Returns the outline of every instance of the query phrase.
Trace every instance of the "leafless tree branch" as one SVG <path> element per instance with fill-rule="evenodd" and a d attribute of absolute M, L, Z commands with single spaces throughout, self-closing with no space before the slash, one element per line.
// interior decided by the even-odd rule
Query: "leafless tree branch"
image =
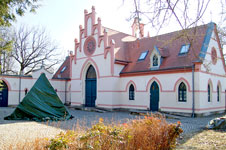
<path fill-rule="evenodd" d="M 12 57 L 19 63 L 20 67 L 20 72 L 24 72 L 24 74 L 28 74 L 32 72 L 34 70 L 39 68 L 43 65 L 45 65 L 46 69 L 50 69 L 55 65 L 62 61 L 60 60 L 59 56 L 61 55 L 57 52 L 57 48 L 56 44 L 53 41 L 52 42 L 44 29 L 36 28 L 37 27 L 30 28 L 23 26 L 22 25 L 16 33 L 15 31 L 14 38 L 14 48 L 12 52 Z M 57 55 L 58 57 L 59 59 L 57 59 Z"/>

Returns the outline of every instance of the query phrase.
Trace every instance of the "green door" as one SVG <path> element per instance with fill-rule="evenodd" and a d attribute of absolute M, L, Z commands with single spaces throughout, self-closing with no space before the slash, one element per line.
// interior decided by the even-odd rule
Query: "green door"
<path fill-rule="evenodd" d="M 158 111 L 159 107 L 159 88 L 157 83 L 155 82 L 153 82 L 150 88 L 150 110 L 153 111 Z"/>
<path fill-rule="evenodd" d="M 5 82 L 3 81 L 1 81 L 0 84 L 0 107 L 7 107 L 8 105 L 8 88 Z"/>
<path fill-rule="evenodd" d="M 97 87 L 96 84 L 97 80 L 96 79 L 96 74 L 95 70 L 93 66 L 90 66 L 87 71 L 85 83 L 85 106 L 88 107 L 95 107 L 95 104 L 97 92 L 96 87 Z"/>

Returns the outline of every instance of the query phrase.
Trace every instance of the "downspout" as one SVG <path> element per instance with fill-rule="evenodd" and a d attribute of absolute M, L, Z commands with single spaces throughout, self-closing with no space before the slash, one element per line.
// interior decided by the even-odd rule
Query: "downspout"
<path fill-rule="evenodd" d="M 226 89 L 225 91 L 225 113 L 226 111 Z"/>
<path fill-rule="evenodd" d="M 195 76 L 194 75 L 195 71 L 194 73 L 195 65 L 194 63 L 192 66 L 192 113 L 191 117 L 194 118 L 195 116 L 195 90 L 194 92 L 195 88 L 195 78 L 194 80 Z"/>
<path fill-rule="evenodd" d="M 21 94 L 21 72 L 20 70 L 19 79 L 19 102 L 20 104 Z"/>
<path fill-rule="evenodd" d="M 65 103 L 63 104 L 66 104 L 67 98 L 67 80 L 65 80 Z"/>

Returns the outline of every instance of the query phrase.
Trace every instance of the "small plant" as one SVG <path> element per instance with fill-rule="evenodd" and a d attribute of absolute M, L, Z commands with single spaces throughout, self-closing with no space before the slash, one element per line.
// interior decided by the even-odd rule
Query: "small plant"
<path fill-rule="evenodd" d="M 57 137 L 50 140 L 50 145 L 47 146 L 47 148 L 49 148 L 51 150 L 57 150 L 66 149 L 70 147 L 68 145 L 72 142 L 74 141 L 72 140 L 74 136 L 75 137 L 76 136 L 75 132 L 71 130 L 69 130 L 65 133 L 61 132 Z"/>
<path fill-rule="evenodd" d="M 101 117 L 98 123 L 92 126 L 90 129 L 77 133 L 74 131 L 68 131 L 64 133 L 59 134 L 56 138 L 50 140 L 50 144 L 47 147 L 52 150 L 59 149 L 70 149 L 103 150 L 131 150 L 138 149 L 145 150 L 168 149 L 173 149 L 176 145 L 176 138 L 183 132 L 180 126 L 180 121 L 176 124 L 168 124 L 162 116 L 158 116 L 150 115 L 152 116 L 147 116 L 143 119 L 133 120 L 128 123 L 108 125 L 104 125 L 104 121 Z"/>
<path fill-rule="evenodd" d="M 161 116 L 158 115 L 157 117 L 153 115 L 150 116 L 147 116 L 146 115 L 144 119 L 137 120 L 133 120 L 131 125 L 131 129 L 130 133 L 133 137 L 130 141 L 128 150 L 129 149 L 138 149 L 147 150 L 166 149 L 170 149 L 175 147 L 176 145 L 176 139 L 183 131 L 180 127 L 180 122 L 177 123 L 179 124 L 168 124 L 165 119 Z"/>
<path fill-rule="evenodd" d="M 98 123 L 92 126 L 92 128 L 86 131 L 83 135 L 79 136 L 78 141 L 81 143 L 79 148 L 86 149 L 109 149 L 107 150 L 114 149 L 119 149 L 119 147 L 125 147 L 124 145 L 129 142 L 128 141 L 127 142 L 129 135 L 128 128 L 127 130 L 124 126 L 118 125 L 105 125 L 102 118 L 100 118 Z"/>

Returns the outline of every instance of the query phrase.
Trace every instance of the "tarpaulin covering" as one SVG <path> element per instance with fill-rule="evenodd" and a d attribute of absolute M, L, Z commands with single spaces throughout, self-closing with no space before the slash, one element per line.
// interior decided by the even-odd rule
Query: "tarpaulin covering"
<path fill-rule="evenodd" d="M 55 91 L 50 83 L 46 77 L 44 73 L 40 75 L 40 76 L 31 89 L 23 99 L 21 103 L 19 104 L 11 115 L 4 118 L 6 120 L 33 120 L 37 121 L 56 120 L 66 120 L 74 117 L 72 117 L 72 116 L 67 109 L 63 104 Z"/>

